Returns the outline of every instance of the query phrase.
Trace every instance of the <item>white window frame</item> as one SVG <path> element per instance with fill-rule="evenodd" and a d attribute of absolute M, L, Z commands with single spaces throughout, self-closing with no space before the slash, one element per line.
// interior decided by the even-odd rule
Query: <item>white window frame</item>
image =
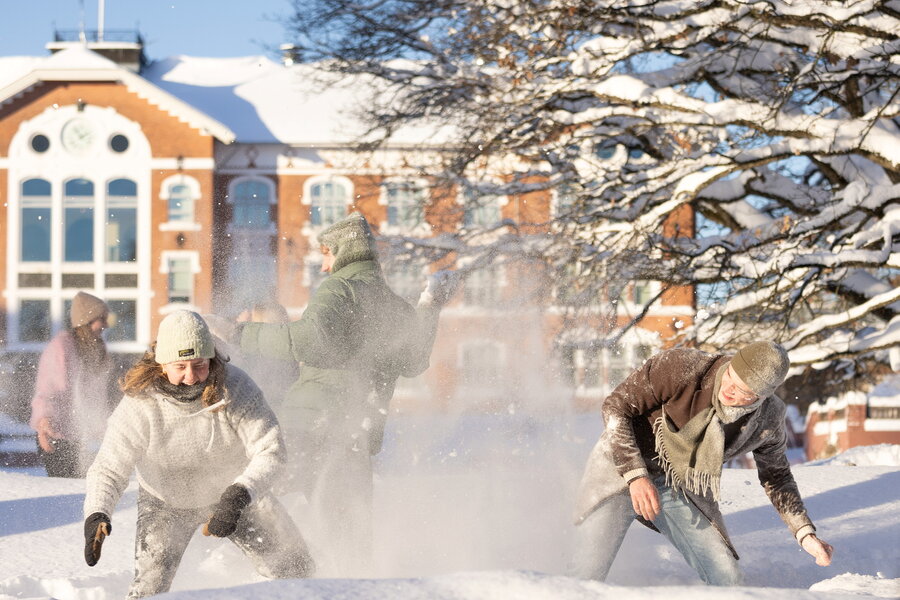
<path fill-rule="evenodd" d="M 109 242 L 109 222 L 107 218 L 108 213 L 111 209 L 120 208 L 133 208 L 136 212 L 136 219 L 140 211 L 138 198 L 139 190 L 137 182 L 133 179 L 129 177 L 115 177 L 103 182 L 103 221 L 102 250 L 105 261 L 109 264 L 128 264 L 133 261 L 114 261 L 108 258 Z M 127 180 L 135 183 L 136 188 L 136 192 L 134 196 L 111 196 L 108 190 L 110 182 L 118 180 Z M 141 235 L 137 230 L 138 224 L 136 220 L 136 245 Z M 112 206 L 111 199 L 115 199 L 115 203 L 122 203 L 124 206 Z M 130 199 L 129 206 L 125 206 L 123 199 Z M 139 248 L 135 248 L 136 252 Z"/>
<path fill-rule="evenodd" d="M 165 202 L 165 209 L 166 220 L 159 225 L 159 231 L 200 231 L 202 226 L 197 220 L 196 212 L 199 201 L 202 197 L 200 183 L 193 177 L 182 174 L 177 174 L 168 177 L 160 184 L 159 199 Z M 188 188 L 193 204 L 192 217 L 192 221 L 169 221 L 169 202 L 171 198 L 171 188 L 177 185 L 182 185 Z"/>
<path fill-rule="evenodd" d="M 427 179 L 415 177 L 398 177 L 384 178 L 379 187 L 379 195 L 378 204 L 385 207 L 385 219 L 380 224 L 379 230 L 384 235 L 404 235 L 427 236 L 431 234 L 432 230 L 426 219 L 427 209 L 431 202 L 430 186 Z M 422 222 L 412 227 L 404 225 L 391 225 L 387 216 L 389 208 L 389 186 L 407 186 L 416 189 L 422 196 Z"/>
<path fill-rule="evenodd" d="M 650 298 L 656 297 L 661 292 L 661 284 L 659 281 L 647 280 L 635 280 L 628 283 L 620 296 L 618 304 L 618 311 L 621 313 L 632 314 L 642 311 L 645 305 L 635 302 L 635 295 L 636 285 L 644 285 L 648 286 Z M 657 301 L 657 305 L 651 308 L 651 312 L 660 305 Z"/>
<path fill-rule="evenodd" d="M 483 269 L 476 270 L 467 276 L 463 286 L 462 301 L 464 306 L 475 309 L 490 310 L 498 309 L 503 300 L 504 294 L 504 288 L 508 285 L 508 280 L 506 268 L 502 265 L 489 265 L 488 269 L 492 270 L 495 276 L 494 291 L 496 294 L 496 302 L 487 304 L 483 303 L 471 302 L 468 300 L 470 292 L 466 292 L 466 286 L 474 285 L 479 282 L 479 278 L 488 273 Z"/>
<path fill-rule="evenodd" d="M 637 355 L 638 347 L 645 346 L 649 348 L 649 357 L 661 350 L 661 342 L 657 333 L 640 328 L 634 328 L 618 342 L 622 350 L 622 356 L 615 359 L 624 363 L 625 378 L 646 359 Z M 612 359 L 612 350 L 607 347 L 602 350 L 601 364 L 602 374 L 600 380 L 604 395 L 612 392 L 621 381 L 612 382 L 609 378 Z"/>
<path fill-rule="evenodd" d="M 461 207 L 463 211 L 463 216 L 461 226 L 466 227 L 466 219 L 468 212 L 467 192 L 471 191 L 474 192 L 474 188 L 466 186 L 461 186 L 457 194 L 457 202 Z M 486 195 L 496 199 L 499 220 L 489 225 L 474 225 L 477 227 L 492 227 L 503 221 L 503 208 L 509 204 L 509 195 L 492 195 Z M 486 183 L 490 183 L 496 185 L 503 185 L 503 182 L 494 177 L 481 178 Z M 480 199 L 486 196 L 479 196 Z"/>
<path fill-rule="evenodd" d="M 352 205 L 355 197 L 355 187 L 350 179 L 344 176 L 330 174 L 311 177 L 304 182 L 303 193 L 301 197 L 301 204 L 309 209 L 308 218 L 303 227 L 303 233 L 307 235 L 311 233 L 320 231 L 328 226 L 320 225 L 313 225 L 311 220 L 312 198 L 312 188 L 317 185 L 328 183 L 337 184 L 342 186 L 346 189 L 345 212 Z"/>
<path fill-rule="evenodd" d="M 245 175 L 233 179 L 229 182 L 227 190 L 227 201 L 232 207 L 236 206 L 234 201 L 235 195 L 235 190 L 238 185 L 249 182 L 256 182 L 264 184 L 268 192 L 268 203 L 270 207 L 270 217 L 272 214 L 271 210 L 277 205 L 278 201 L 275 183 L 268 177 L 253 175 Z M 270 220 L 266 227 L 254 228 L 239 227 L 235 226 L 232 216 L 232 220 L 228 223 L 227 232 L 232 233 L 239 232 L 248 234 L 269 235 L 274 235 L 277 231 L 277 224 Z"/>
<path fill-rule="evenodd" d="M 504 375 L 508 365 L 507 345 L 492 339 L 484 338 L 476 338 L 460 343 L 457 348 L 457 370 L 462 376 L 457 391 L 458 396 L 480 399 L 494 397 L 505 389 L 508 384 Z M 468 376 L 466 358 L 468 351 L 474 348 L 482 348 L 486 349 L 486 355 L 496 357 L 496 364 L 497 370 L 496 379 L 493 385 L 487 385 L 483 382 L 471 381 Z"/>
<path fill-rule="evenodd" d="M 54 257 L 54 217 L 54 200 L 55 188 L 52 181 L 48 180 L 43 177 L 37 176 L 33 177 L 27 177 L 21 181 L 14 183 L 17 190 L 16 197 L 18 201 L 18 212 L 15 219 L 19 224 L 15 232 L 15 236 L 19 241 L 15 248 L 14 254 L 10 254 L 10 258 L 20 264 L 32 266 L 37 265 L 50 265 Z M 22 211 L 25 207 L 50 209 L 50 215 L 48 220 L 50 239 L 50 259 L 45 261 L 22 261 L 22 254 L 21 217 Z M 22 194 L 22 189 L 26 181 L 37 179 L 49 182 L 52 190 L 49 196 L 26 196 Z M 40 205 L 25 202 L 25 198 L 41 199 Z M 13 237 L 13 232 L 10 227 L 10 237 Z"/>
<path fill-rule="evenodd" d="M 7 242 L 5 291 L 7 335 L 6 348 L 11 351 L 41 352 L 46 342 L 22 342 L 19 338 L 19 307 L 22 300 L 50 300 L 51 337 L 67 325 L 66 303 L 81 289 L 109 301 L 133 299 L 136 303 L 136 340 L 109 343 L 110 352 L 142 352 L 150 342 L 151 273 L 153 260 L 150 254 L 152 155 L 149 143 L 138 122 L 129 119 L 109 107 L 71 105 L 49 107 L 21 124 L 10 140 L 6 189 Z M 105 261 L 106 186 L 109 181 L 120 178 L 133 180 L 137 186 L 137 261 L 125 263 Z M 76 178 L 83 178 L 94 182 L 94 261 L 66 263 L 63 259 L 64 182 Z M 51 183 L 51 256 L 48 262 L 25 262 L 20 260 L 22 199 L 21 184 L 31 178 L 45 179 Z M 86 152 L 75 155 L 66 152 L 59 140 L 62 127 L 72 118 L 86 118 L 95 126 L 98 139 Z M 94 286 L 78 288 L 62 287 L 62 274 L 93 274 Z M 50 274 L 51 285 L 39 288 L 19 287 L 19 274 Z M 133 274 L 137 282 L 134 287 L 106 287 L 105 278 L 111 274 Z M 115 134 L 127 135 L 130 143 L 128 153 L 114 153 L 106 142 Z M 51 143 L 48 151 L 38 154 L 31 149 L 30 140 L 38 133 L 48 136 Z"/>
<path fill-rule="evenodd" d="M 62 209 L 60 213 L 61 218 L 60 229 L 61 233 L 60 240 L 62 247 L 62 262 L 66 271 L 77 270 L 77 265 L 84 265 L 93 264 L 99 261 L 105 262 L 105 240 L 101 239 L 105 233 L 103 225 L 105 221 L 105 194 L 98 194 L 98 187 L 106 186 L 104 182 L 99 182 L 89 177 L 79 176 L 66 177 L 61 181 Z M 68 224 L 66 217 L 66 211 L 70 208 L 90 208 L 92 224 L 92 258 L 88 261 L 67 261 L 65 255 L 65 249 L 67 238 L 66 228 Z M 77 179 L 85 179 L 93 185 L 93 194 L 89 196 L 70 196 L 65 193 L 66 184 Z"/>
<path fill-rule="evenodd" d="M 191 272 L 195 279 L 197 274 L 201 272 L 199 252 L 190 250 L 165 250 L 160 253 L 160 259 L 159 272 L 168 276 L 171 273 L 170 266 L 173 261 L 183 260 L 187 260 L 190 265 Z M 173 303 L 168 300 L 170 292 L 168 285 L 168 277 L 167 278 L 166 293 L 167 301 L 161 312 L 165 313 L 177 309 L 187 308 L 196 309 L 195 297 L 196 291 L 196 281 L 192 278 L 191 291 L 191 301 L 186 303 L 177 302 Z"/>

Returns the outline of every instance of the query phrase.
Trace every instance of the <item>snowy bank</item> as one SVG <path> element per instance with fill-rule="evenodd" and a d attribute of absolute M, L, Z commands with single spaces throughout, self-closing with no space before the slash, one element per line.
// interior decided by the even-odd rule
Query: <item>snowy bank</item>
<path fill-rule="evenodd" d="M 900 466 L 803 465 L 793 470 L 822 537 L 837 547 L 832 567 L 820 568 L 798 546 L 767 501 L 753 470 L 727 469 L 724 474 L 722 507 L 747 577 L 746 587 L 724 590 L 705 587 L 663 537 L 637 525 L 631 529 L 606 584 L 575 580 L 564 576 L 571 533 L 572 480 L 580 471 L 582 457 L 549 450 L 516 459 L 488 462 L 422 461 L 396 468 L 383 467 L 376 483 L 378 579 L 262 581 L 230 543 L 197 535 L 189 547 L 169 597 L 183 599 L 330 599 L 334 598 L 467 600 L 501 598 L 532 600 L 606 598 L 625 600 L 665 597 L 675 600 L 722 598 L 783 599 L 885 597 L 900 597 Z M 83 562 L 82 515 L 84 481 L 49 479 L 32 469 L 0 471 L 0 599 L 104 600 L 124 597 L 132 575 L 136 489 L 133 482 L 113 516 L 114 529 L 98 566 L 89 569 Z"/>

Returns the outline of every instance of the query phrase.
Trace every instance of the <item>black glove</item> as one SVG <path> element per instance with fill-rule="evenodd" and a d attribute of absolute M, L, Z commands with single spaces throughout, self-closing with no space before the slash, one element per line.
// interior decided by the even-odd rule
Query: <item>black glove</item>
<path fill-rule="evenodd" d="M 85 549 L 84 554 L 87 565 L 92 567 L 96 565 L 99 560 L 101 553 L 101 548 L 106 536 L 111 535 L 111 524 L 110 519 L 106 514 L 99 512 L 95 512 L 86 518 L 84 525 L 85 543 Z"/>
<path fill-rule="evenodd" d="M 234 532 L 242 512 L 251 503 L 251 498 L 247 489 L 239 484 L 232 484 L 224 491 L 212 516 L 204 529 L 204 533 L 218 537 L 227 537 Z"/>

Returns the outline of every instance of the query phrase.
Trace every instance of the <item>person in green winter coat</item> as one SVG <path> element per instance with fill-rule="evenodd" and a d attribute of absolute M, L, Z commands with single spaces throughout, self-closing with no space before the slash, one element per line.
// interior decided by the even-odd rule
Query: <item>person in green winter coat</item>
<path fill-rule="evenodd" d="M 292 477 L 287 492 L 301 492 L 309 504 L 305 517 L 297 516 L 310 527 L 310 539 L 322 576 L 364 576 L 369 573 L 372 541 L 372 456 L 379 453 L 389 405 L 398 376 L 415 377 L 427 369 L 436 331 L 439 311 L 455 289 L 458 279 L 452 273 L 434 274 L 416 309 L 389 289 L 379 265 L 374 237 L 364 216 L 354 213 L 321 232 L 318 237 L 323 258 L 322 271 L 329 273 L 314 293 L 300 320 L 284 324 L 239 323 L 233 331 L 224 332 L 243 355 L 290 359 L 303 364 L 298 379 L 284 394 L 280 415 L 289 448 Z"/>

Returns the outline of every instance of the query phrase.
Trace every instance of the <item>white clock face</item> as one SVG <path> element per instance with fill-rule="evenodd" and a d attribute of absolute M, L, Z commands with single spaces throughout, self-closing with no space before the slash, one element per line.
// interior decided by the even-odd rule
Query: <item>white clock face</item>
<path fill-rule="evenodd" d="M 61 138 L 63 146 L 70 152 L 74 154 L 83 154 L 88 151 L 95 141 L 96 137 L 93 127 L 88 120 L 81 118 L 76 118 L 69 121 L 63 126 Z"/>

